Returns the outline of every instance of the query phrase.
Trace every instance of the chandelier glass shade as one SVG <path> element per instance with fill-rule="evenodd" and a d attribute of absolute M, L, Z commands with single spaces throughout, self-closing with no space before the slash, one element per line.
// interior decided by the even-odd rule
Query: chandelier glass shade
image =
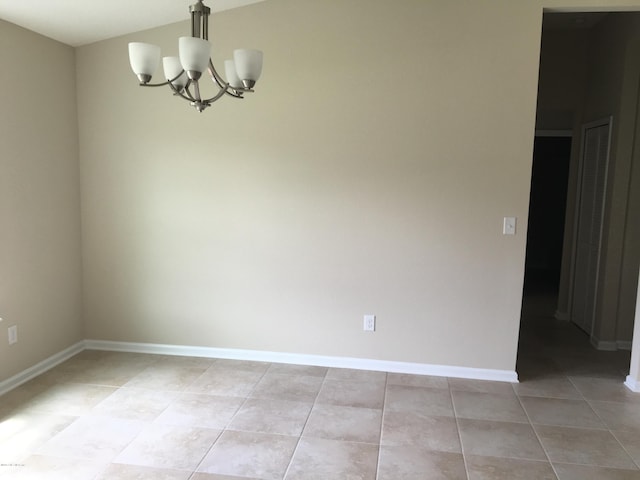
<path fill-rule="evenodd" d="M 262 71 L 263 53 L 258 50 L 239 49 L 234 51 L 233 58 L 224 62 L 225 79 L 216 70 L 210 57 L 211 46 L 208 40 L 208 18 L 210 14 L 210 8 L 204 5 L 202 0 L 197 0 L 196 4 L 190 6 L 191 20 L 191 36 L 180 37 L 178 43 L 179 56 L 169 56 L 161 58 L 166 82 L 151 84 L 152 76 L 160 64 L 161 50 L 158 46 L 140 42 L 129 43 L 129 57 L 131 68 L 138 78 L 141 86 L 150 87 L 169 86 L 174 95 L 185 99 L 200 112 L 225 95 L 243 99 L 244 92 L 251 92 Z M 205 71 L 219 91 L 207 99 L 201 95 L 199 82 Z"/>

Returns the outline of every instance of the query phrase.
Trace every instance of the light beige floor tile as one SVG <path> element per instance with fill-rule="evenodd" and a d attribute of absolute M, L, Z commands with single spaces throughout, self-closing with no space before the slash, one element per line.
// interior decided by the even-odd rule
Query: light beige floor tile
<path fill-rule="evenodd" d="M 635 468 L 635 464 L 619 443 L 609 431 L 603 430 L 549 426 L 535 426 L 544 448 L 552 462 L 581 464 L 620 468 Z"/>
<path fill-rule="evenodd" d="M 311 376 L 325 377 L 329 368 L 316 366 L 299 365 L 275 363 L 268 368 L 268 373 Z"/>
<path fill-rule="evenodd" d="M 262 378 L 251 393 L 251 397 L 258 398 L 270 398 L 294 401 L 311 402 L 315 401 L 323 381 L 322 377 L 313 376 L 293 375 L 277 374 L 267 373 Z"/>
<path fill-rule="evenodd" d="M 76 365 L 83 369 L 90 365 L 118 365 L 141 366 L 148 366 L 156 362 L 160 356 L 152 354 L 125 352 L 120 352 L 104 350 L 93 350 L 89 349 L 81 352 L 65 362 L 60 366 L 63 368 L 68 365 Z"/>
<path fill-rule="evenodd" d="M 313 407 L 302 436 L 309 437 L 378 444 L 380 439 L 382 411 L 377 409 L 317 404 Z"/>
<path fill-rule="evenodd" d="M 183 393 L 168 406 L 157 418 L 154 423 L 173 425 L 199 427 L 217 429 L 222 429 L 227 426 L 245 400 L 244 398 L 238 397 L 227 397 L 212 395 L 201 394 Z"/>
<path fill-rule="evenodd" d="M 46 442 L 37 450 L 38 454 L 42 455 L 81 459 L 88 459 L 106 462 L 112 461 L 142 430 L 145 424 L 139 421 L 115 419 L 104 417 L 97 417 L 83 416 Z"/>
<path fill-rule="evenodd" d="M 535 397 L 521 397 L 520 399 L 532 423 L 537 424 L 578 427 L 593 428 L 606 428 L 604 424 L 585 400 L 581 400 Z"/>
<path fill-rule="evenodd" d="M 587 400 L 622 402 L 630 402 L 640 406 L 640 395 L 634 393 L 627 389 L 620 378 L 611 379 L 604 378 L 571 377 L 570 380 L 574 385 Z"/>
<path fill-rule="evenodd" d="M 295 436 L 300 436 L 313 404 L 309 402 L 296 402 L 284 400 L 249 398 L 242 406 L 233 419 L 228 428 L 234 430 L 275 434 Z"/>
<path fill-rule="evenodd" d="M 75 369 L 69 372 L 65 372 L 61 381 L 67 382 L 86 383 L 90 383 L 98 385 L 119 387 L 124 385 L 147 368 L 147 364 L 138 364 L 130 365 L 119 362 L 115 364 L 106 364 L 96 365 L 87 370 Z"/>
<path fill-rule="evenodd" d="M 458 422 L 464 455 L 472 455 L 504 457 L 534 460 L 547 460 L 544 452 L 531 426 L 527 424 L 479 420 L 465 419 L 459 419 Z"/>
<path fill-rule="evenodd" d="M 163 469 L 133 465 L 119 464 L 113 463 L 95 480 L 189 480 L 191 475 L 191 471 L 181 471 L 177 470 Z"/>
<path fill-rule="evenodd" d="M 377 480 L 461 480 L 466 479 L 465 467 L 462 455 L 453 453 L 431 451 L 412 446 L 381 446 Z"/>
<path fill-rule="evenodd" d="M 220 434 L 220 430 L 157 424 L 147 426 L 117 457 L 114 462 L 127 464 L 160 468 L 193 471 L 208 451 Z"/>
<path fill-rule="evenodd" d="M 347 406 L 369 408 L 382 408 L 384 401 L 385 388 L 383 383 L 378 382 L 370 383 L 355 381 L 325 380 L 321 387 L 317 400 L 318 403 Z"/>
<path fill-rule="evenodd" d="M 27 412 L 33 410 L 33 406 L 37 398 L 42 394 L 48 390 L 55 387 L 56 383 L 43 378 L 39 376 L 25 383 L 6 393 L 0 397 L 0 421 L 17 413 Z"/>
<path fill-rule="evenodd" d="M 559 480 L 640 480 L 640 471 L 636 470 L 628 470 L 589 466 L 579 465 L 568 465 L 555 463 L 554 466 Z"/>
<path fill-rule="evenodd" d="M 16 413 L 15 415 L 0 421 L 0 465 L 20 463 L 26 458 L 32 455 L 39 447 L 76 421 L 78 417 L 64 416 L 42 413 Z"/>
<path fill-rule="evenodd" d="M 635 432 L 640 436 L 640 405 L 636 403 L 618 402 L 607 402 L 591 401 L 590 404 L 597 414 L 611 430 Z"/>
<path fill-rule="evenodd" d="M 60 384 L 54 385 L 43 391 L 29 402 L 29 411 L 45 412 L 59 415 L 80 416 L 88 413 L 99 403 L 115 392 L 118 388 L 83 384 Z"/>
<path fill-rule="evenodd" d="M 394 373 L 387 373 L 387 385 L 398 385 L 433 388 L 442 388 L 446 389 L 449 388 L 449 383 L 447 377 L 442 377 L 423 375 L 417 375 Z"/>
<path fill-rule="evenodd" d="M 294 455 L 284 480 L 318 480 L 325 479 L 374 480 L 376 476 L 376 463 L 378 455 L 378 446 L 370 444 L 344 442 L 342 441 L 303 437 Z"/>
<path fill-rule="evenodd" d="M 515 395 L 496 394 L 479 392 L 461 391 L 452 390 L 452 395 L 455 413 L 457 417 L 466 418 L 527 423 L 528 419 L 518 399 Z"/>
<path fill-rule="evenodd" d="M 512 385 L 506 382 L 499 382 L 480 380 L 456 378 L 448 378 L 451 391 L 462 391 L 477 392 L 499 394 L 510 395 L 514 395 L 514 391 Z"/>
<path fill-rule="evenodd" d="M 298 442 L 298 437 L 283 436 L 249 432 L 225 431 L 208 453 L 198 468 L 198 472 L 233 476 L 244 477 L 253 477 L 268 480 L 281 480 Z"/>
<path fill-rule="evenodd" d="M 33 455 L 26 459 L 23 463 L 18 466 L 6 468 L 0 466 L 0 478 L 4 478 L 14 480 L 94 480 L 99 473 L 103 471 L 107 467 L 106 463 L 97 460 L 83 459 L 75 459 L 56 457 L 52 457 L 41 455 Z"/>
<path fill-rule="evenodd" d="M 184 356 L 162 355 L 157 355 L 158 359 L 155 363 L 156 366 L 171 367 L 183 367 L 190 368 L 207 369 L 211 367 L 216 363 L 216 359 L 210 358 Z"/>
<path fill-rule="evenodd" d="M 219 368 L 212 367 L 203 374 L 190 385 L 186 389 L 187 392 L 222 396 L 228 396 L 247 397 L 253 390 L 264 374 L 263 372 L 258 372 L 247 369 Z"/>
<path fill-rule="evenodd" d="M 543 461 L 520 460 L 516 459 L 467 455 L 466 460 L 469 480 L 558 480 L 550 463 Z"/>
<path fill-rule="evenodd" d="M 384 384 L 386 383 L 386 378 L 387 374 L 384 372 L 373 371 L 342 368 L 330 368 L 327 373 L 326 378 L 329 380 L 350 381 L 371 383 Z"/>
<path fill-rule="evenodd" d="M 523 396 L 548 397 L 566 399 L 583 399 L 582 395 L 575 387 L 568 378 L 564 376 L 559 377 L 537 378 L 527 380 L 523 380 L 519 383 L 512 386 L 518 395 Z"/>
<path fill-rule="evenodd" d="M 464 464 L 460 470 L 461 436 L 471 480 L 498 479 L 554 479 L 538 440 L 529 424 L 453 417 L 453 403 L 460 417 L 498 418 L 526 422 L 516 407 L 517 395 L 553 459 L 560 479 L 640 480 L 640 472 L 632 460 L 640 461 L 640 401 L 622 385 L 623 378 L 565 378 L 554 372 L 515 384 L 295 365 L 92 351 L 84 352 L 0 398 L 0 465 L 7 455 L 26 465 L 9 474 L 7 468 L 0 468 L 0 478 L 76 479 L 232 480 L 283 479 L 322 479 L 376 479 L 379 439 L 381 443 L 379 480 L 465 478 Z M 591 354 L 578 351 L 562 365 L 568 365 L 581 355 L 591 363 Z M 216 432 L 225 427 L 230 429 L 217 438 L 192 432 Z M 130 381 L 146 387 L 116 388 Z M 551 350 L 540 344 L 534 349 L 536 354 Z M 202 460 L 200 471 L 191 476 L 191 471 L 198 463 Z M 107 464 L 116 459 L 133 463 Z M 177 393 L 183 386 L 190 393 Z M 385 413 L 380 423 L 386 393 Z"/>
<path fill-rule="evenodd" d="M 156 356 L 130 353 L 89 350 L 85 350 L 42 376 L 53 379 L 58 383 L 64 382 L 89 383 L 106 386 L 122 386 L 145 369 L 156 362 Z"/>
<path fill-rule="evenodd" d="M 98 415 L 107 416 L 115 418 L 148 421 L 152 421 L 162 413 L 179 394 L 176 392 L 162 391 L 145 389 L 121 387 L 93 408 L 91 415 Z"/>
<path fill-rule="evenodd" d="M 162 391 L 183 391 L 204 373 L 208 369 L 202 368 L 174 366 L 161 364 L 151 366 L 146 369 L 126 383 L 124 387 L 152 389 Z"/>
<path fill-rule="evenodd" d="M 427 450 L 445 451 L 455 453 L 461 453 L 461 448 L 457 425 L 455 418 L 451 417 L 424 416 L 409 412 L 385 412 L 384 416 L 381 441 L 382 445 L 397 446 L 405 445 L 409 446 L 418 445 Z"/>
<path fill-rule="evenodd" d="M 454 416 L 450 391 L 443 389 L 438 389 L 406 386 L 388 385 L 387 388 L 385 410 L 391 412 L 413 412 L 421 415 L 444 416 Z"/>
<path fill-rule="evenodd" d="M 271 364 L 267 362 L 250 361 L 244 360 L 222 359 L 216 359 L 214 363 L 210 368 L 214 370 L 226 370 L 230 369 L 235 370 L 240 370 L 263 374 L 270 368 Z"/>
<path fill-rule="evenodd" d="M 238 476 L 233 476 L 214 474 L 197 472 L 192 475 L 188 480 L 262 480 L 254 477 Z"/>
<path fill-rule="evenodd" d="M 612 433 L 621 444 L 625 450 L 631 457 L 637 465 L 640 465 L 640 436 L 637 431 L 612 431 Z"/>

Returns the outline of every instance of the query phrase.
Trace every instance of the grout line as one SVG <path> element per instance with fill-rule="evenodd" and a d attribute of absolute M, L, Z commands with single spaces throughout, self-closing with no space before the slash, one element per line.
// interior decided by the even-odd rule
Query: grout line
<path fill-rule="evenodd" d="M 384 425 L 385 414 L 387 402 L 387 393 L 388 379 L 389 373 L 385 372 L 385 377 L 383 401 L 381 413 L 380 426 L 378 444 L 378 453 L 376 461 L 376 466 L 375 471 L 376 479 L 378 479 L 380 475 L 380 467 L 382 448 L 383 424 Z"/>
<path fill-rule="evenodd" d="M 189 478 L 190 479 L 198 472 L 198 468 L 202 465 L 206 458 L 222 436 L 238 413 L 241 410 L 251 397 L 251 395 L 257 386 L 262 380 L 270 368 L 273 363 L 268 363 L 267 367 L 248 393 L 245 397 L 243 401 L 222 429 L 214 441 L 204 454 L 202 458 L 194 468 Z M 217 364 L 217 360 L 205 370 L 202 375 L 198 377 L 198 379 Z M 225 397 L 229 397 L 227 394 Z"/>
<path fill-rule="evenodd" d="M 329 372 L 330 368 L 327 368 L 321 384 L 316 395 L 302 427 L 298 436 L 298 439 L 295 446 L 293 450 L 287 466 L 285 470 L 282 478 L 285 480 L 291 468 L 293 461 L 298 450 L 305 430 L 309 421 L 309 419 L 316 405 L 321 391 L 327 380 L 327 376 Z"/>
<path fill-rule="evenodd" d="M 248 393 L 237 398 L 244 398 L 240 405 L 230 417 L 223 428 L 210 430 L 220 430 L 219 434 L 214 441 L 195 468 L 189 475 L 189 478 L 193 478 L 197 474 L 197 470 L 225 431 L 228 431 L 228 427 L 241 410 L 252 397 L 251 397 L 260 383 L 269 372 L 274 364 L 270 362 L 258 362 L 265 364 L 266 367 Z M 286 476 L 289 472 L 294 458 L 298 450 L 304 432 L 314 408 L 318 403 L 319 395 L 323 387 L 331 380 L 327 378 L 330 370 L 328 367 L 323 377 L 308 414 L 300 432 L 298 439 L 284 474 Z M 567 374 L 562 377 L 569 380 L 570 384 L 574 386 L 581 398 L 591 409 L 604 425 L 600 430 L 606 429 L 616 440 L 620 445 L 625 453 L 629 456 L 634 465 L 640 467 L 640 462 L 635 461 L 607 423 L 603 421 L 601 416 L 594 409 L 593 404 L 601 401 L 593 400 L 588 400 L 576 386 L 572 380 Z M 389 384 L 388 373 L 385 374 L 384 390 L 381 421 L 380 424 L 380 437 L 378 443 L 378 453 L 375 471 L 378 477 L 381 458 L 382 436 L 384 432 L 384 418 L 387 407 L 387 391 Z M 453 391 L 447 378 L 447 385 L 456 423 L 458 436 L 466 473 L 467 477 L 469 476 L 467 461 L 467 457 L 464 451 L 464 447 L 461 436 L 459 419 L 453 397 Z M 558 476 L 556 469 L 551 460 L 529 415 L 524 407 L 522 398 L 532 397 L 528 395 L 519 396 L 517 392 L 515 394 L 527 418 L 528 423 L 533 430 L 547 459 L 547 462 L 551 467 L 555 475 Z M 106 387 L 113 388 L 115 393 L 119 391 L 136 389 L 156 391 L 163 391 L 164 390 L 155 388 L 150 389 L 142 387 L 130 386 L 126 386 L 127 381 L 122 385 L 98 385 Z M 188 392 L 189 385 L 181 390 L 172 390 L 178 394 L 177 398 L 173 400 L 164 408 L 163 412 L 170 408 L 178 397 L 190 393 L 198 394 L 195 392 Z M 131 375 L 130 380 L 160 362 L 163 359 L 158 359 L 158 361 L 148 365 L 140 371 Z M 79 419 L 87 417 L 95 407 L 102 402 L 98 402 L 93 408 L 77 416 L 75 420 L 69 426 Z M 74 381 L 76 382 L 61 382 L 72 385 L 75 384 L 86 386 L 95 386 L 98 384 Z M 630 405 L 630 402 L 622 400 L 623 401 L 608 401 L 608 403 L 623 405 Z M 583 429 L 590 427 L 570 426 L 561 426 L 559 427 L 568 428 Z M 203 375 L 210 369 L 215 366 L 216 361 L 204 370 Z M 130 443 L 136 440 L 140 436 L 138 434 L 122 450 L 126 449 Z M 42 413 L 50 415 L 54 415 L 57 413 L 43 411 Z M 154 420 L 145 422 L 146 426 L 154 423 Z M 152 354 L 137 354 L 150 357 L 155 356 Z M 545 396 L 539 397 L 533 396 L 537 398 L 556 398 L 554 397 Z M 114 462 L 111 462 L 103 468 L 107 468 Z M 512 385 L 512 389 L 516 391 L 516 385 Z M 104 475 L 104 470 L 97 476 Z M 352 443 L 367 443 L 365 442 L 349 442 Z M 568 400 L 581 400 L 573 398 Z M 557 462 L 564 463 L 570 464 L 570 462 Z M 578 379 L 584 377 L 574 377 Z M 290 437 L 294 435 L 284 435 Z M 196 378 L 190 385 L 197 380 Z M 545 460 L 536 460 L 542 462 Z M 100 365 L 101 363 L 95 363 Z M 38 448 L 37 446 L 34 451 Z"/>
<path fill-rule="evenodd" d="M 534 425 L 520 397 L 515 390 L 515 387 L 512 386 L 514 392 L 519 403 L 529 423 L 529 425 L 537 439 L 546 458 L 556 478 L 560 478 L 558 473 L 541 439 L 539 434 Z"/>
<path fill-rule="evenodd" d="M 456 428 L 460 445 L 461 453 L 463 459 L 463 463 L 467 479 L 469 479 L 470 475 L 467 461 L 467 457 L 462 439 L 458 414 L 453 397 L 453 391 L 449 382 L 449 378 L 447 378 L 447 383 L 452 406 L 453 413 L 456 424 Z"/>
<path fill-rule="evenodd" d="M 612 436 L 627 455 L 634 465 L 638 468 L 640 468 L 640 461 L 636 461 L 629 451 L 615 433 L 615 432 L 593 406 L 591 402 L 595 402 L 598 400 L 591 400 L 585 399 L 585 401 L 589 407 L 601 421 L 607 430 Z M 597 401 L 603 403 L 612 403 L 616 405 L 623 405 L 625 402 L 607 401 Z"/>
<path fill-rule="evenodd" d="M 613 430 L 609 430 L 611 434 L 629 457 L 634 464 L 637 468 L 640 468 L 640 461 L 635 460 L 629 451 L 618 437 Z"/>

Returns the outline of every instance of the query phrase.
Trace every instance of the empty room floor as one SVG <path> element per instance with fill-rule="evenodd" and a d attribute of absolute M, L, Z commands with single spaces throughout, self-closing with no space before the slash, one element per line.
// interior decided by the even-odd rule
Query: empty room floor
<path fill-rule="evenodd" d="M 597 352 L 589 347 L 585 336 L 569 324 L 557 322 L 536 307 L 524 311 L 518 369 L 522 382 L 517 384 L 292 365 L 86 350 L 41 376 L 0 397 L 0 479 L 80 479 L 227 480 L 256 479 L 317 480 L 512 479 L 640 479 L 640 395 L 631 393 L 622 385 L 628 364 L 628 352 Z"/>

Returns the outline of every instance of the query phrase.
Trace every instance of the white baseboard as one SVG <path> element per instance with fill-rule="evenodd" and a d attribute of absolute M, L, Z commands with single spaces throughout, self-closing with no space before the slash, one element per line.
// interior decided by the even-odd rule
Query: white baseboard
<path fill-rule="evenodd" d="M 591 342 L 594 347 L 599 350 L 603 351 L 632 350 L 632 341 L 601 341 L 594 337 L 592 337 Z"/>
<path fill-rule="evenodd" d="M 256 361 L 354 369 L 460 378 L 517 383 L 518 377 L 515 371 L 437 365 L 356 358 L 286 353 L 248 350 L 157 344 L 86 340 L 85 345 L 86 349 L 185 356 Z"/>
<path fill-rule="evenodd" d="M 618 346 L 616 341 L 605 341 L 597 340 L 596 338 L 592 337 L 591 342 L 594 347 L 598 350 L 603 351 L 616 351 L 618 350 Z"/>
<path fill-rule="evenodd" d="M 86 340 L 77 343 L 25 370 L 5 380 L 0 382 L 0 396 L 58 365 L 85 349 L 198 357 L 258 361 L 274 363 L 281 363 L 365 370 L 471 379 L 518 383 L 518 377 L 515 371 L 439 365 L 357 358 L 299 354 L 248 350 L 156 344 L 91 340 Z"/>
<path fill-rule="evenodd" d="M 617 341 L 617 348 L 620 350 L 628 350 L 628 351 L 632 350 L 632 341 Z"/>
<path fill-rule="evenodd" d="M 30 380 L 42 374 L 84 350 L 86 342 L 82 341 L 71 346 L 64 350 L 53 355 L 31 367 L 5 380 L 0 382 L 0 396 Z"/>
<path fill-rule="evenodd" d="M 640 393 L 640 383 L 629 375 L 629 376 L 626 377 L 626 381 L 624 382 L 625 386 L 631 390 L 631 391 L 636 393 Z"/>

